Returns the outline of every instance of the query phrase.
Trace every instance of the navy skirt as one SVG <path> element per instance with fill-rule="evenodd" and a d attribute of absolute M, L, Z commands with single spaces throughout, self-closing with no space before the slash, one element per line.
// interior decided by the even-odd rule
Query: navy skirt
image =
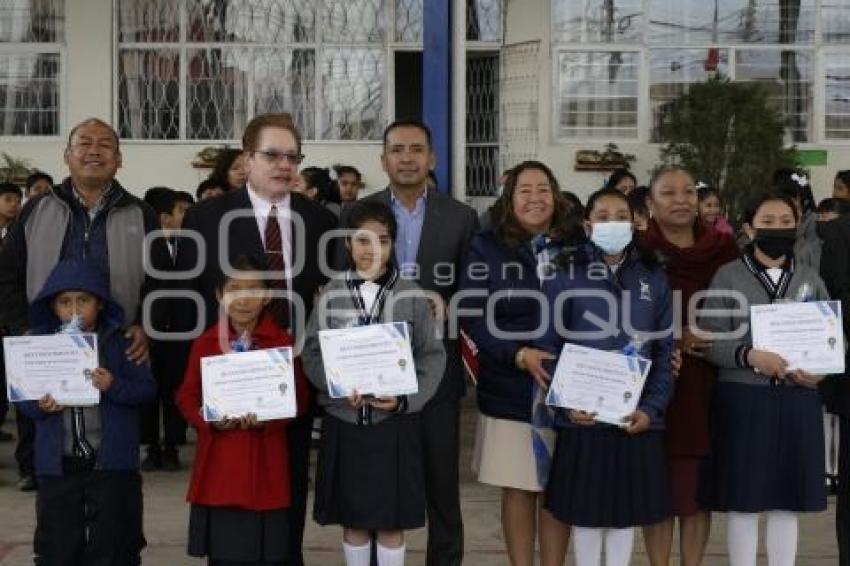
<path fill-rule="evenodd" d="M 368 530 L 405 530 L 419 528 L 425 525 L 425 504 L 420 415 L 395 415 L 375 425 L 355 425 L 326 414 L 322 422 L 322 436 L 317 465 L 314 510 L 314 520 L 321 525 L 335 524 L 350 528 Z"/>
<path fill-rule="evenodd" d="M 592 528 L 626 528 L 632 526 L 654 524 L 671 516 L 671 508 L 666 477 L 662 431 L 649 431 L 632 436 L 613 426 L 598 425 L 587 428 L 567 428 L 559 430 L 555 452 L 545 493 L 545 507 L 554 517 L 570 525 Z"/>
<path fill-rule="evenodd" d="M 288 540 L 289 527 L 288 510 L 284 508 L 266 511 L 256 511 L 227 507 L 218 507 L 192 504 L 189 522 L 188 555 L 198 557 L 208 557 L 211 564 L 231 564 L 282 565 L 288 558 L 289 549 Z"/>
<path fill-rule="evenodd" d="M 717 386 L 713 419 L 713 452 L 702 475 L 700 498 L 703 505 L 709 510 L 753 513 L 771 510 L 782 510 L 794 512 L 817 512 L 826 509 L 824 437 L 820 395 L 817 390 L 785 385 L 763 386 L 719 382 Z"/>

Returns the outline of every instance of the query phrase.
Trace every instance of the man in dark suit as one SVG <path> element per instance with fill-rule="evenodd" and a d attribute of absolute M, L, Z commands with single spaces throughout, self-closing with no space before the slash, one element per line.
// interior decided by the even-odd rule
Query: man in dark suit
<path fill-rule="evenodd" d="M 199 326 L 205 329 L 217 320 L 218 305 L 215 290 L 224 273 L 224 259 L 230 262 L 243 255 L 265 260 L 270 272 L 278 274 L 272 281 L 272 289 L 287 299 L 273 299 L 271 306 L 278 322 L 298 339 L 312 306 L 315 293 L 326 280 L 319 263 L 319 241 L 322 235 L 336 226 L 336 218 L 323 207 L 290 190 L 302 159 L 300 134 L 288 114 L 267 114 L 255 117 L 247 126 L 243 136 L 247 180 L 246 187 L 199 203 L 188 211 L 184 220 L 184 230 L 195 232 L 205 243 L 205 256 L 198 257 L 197 243 L 188 238 L 181 239 L 177 256 L 178 270 L 189 271 L 200 262 L 201 273 L 187 286 L 202 295 L 204 304 L 199 317 Z M 303 565 L 302 544 L 308 486 L 307 477 L 312 416 L 312 412 L 289 423 L 287 429 L 291 466 L 290 557 L 286 565 Z"/>
<path fill-rule="evenodd" d="M 433 306 L 438 318 L 445 318 L 445 310 L 457 288 L 460 272 L 470 242 L 478 227 L 477 215 L 472 208 L 452 198 L 428 189 L 428 175 L 435 165 L 430 132 L 425 124 L 415 121 L 397 121 L 387 127 L 384 133 L 384 145 L 381 161 L 391 183 L 387 188 L 362 200 L 378 200 L 391 207 L 398 223 L 398 232 L 395 244 L 396 259 L 402 276 L 415 280 L 426 291 L 431 292 Z M 459 451 L 460 400 L 465 392 L 464 372 L 457 341 L 449 338 L 446 342 L 447 362 L 446 369 L 438 391 L 422 412 L 425 479 L 428 523 L 427 565 L 460 565 L 463 555 L 463 529 L 459 493 Z M 340 268 L 342 263 L 338 255 L 336 265 Z M 343 213 L 342 225 L 347 224 Z"/>
<path fill-rule="evenodd" d="M 836 530 L 839 552 L 839 566 L 850 566 L 850 383 L 846 374 L 850 372 L 850 357 L 848 357 L 845 375 L 833 375 L 822 380 L 819 386 L 827 411 L 839 415 L 838 493 L 836 511 Z M 821 257 L 830 259 L 820 263 L 820 273 L 829 293 L 830 297 L 841 302 L 845 337 L 850 337 L 850 217 L 842 216 L 834 220 L 818 223 L 818 232 L 823 242 Z"/>

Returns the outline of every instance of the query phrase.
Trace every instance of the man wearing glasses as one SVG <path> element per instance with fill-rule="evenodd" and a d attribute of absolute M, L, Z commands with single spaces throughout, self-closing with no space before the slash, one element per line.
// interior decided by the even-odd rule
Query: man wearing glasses
<path fill-rule="evenodd" d="M 199 292 L 205 301 L 197 325 L 204 330 L 216 321 L 218 313 L 216 287 L 224 272 L 223 260 L 232 262 L 242 255 L 266 261 L 276 298 L 269 306 L 278 323 L 298 340 L 312 308 L 315 293 L 326 280 L 320 269 L 319 254 L 328 251 L 319 249 L 319 240 L 324 233 L 336 227 L 336 217 L 321 206 L 291 190 L 302 159 L 301 135 L 288 114 L 266 114 L 254 117 L 245 129 L 242 142 L 247 178 L 246 187 L 198 204 L 186 213 L 183 229 L 196 232 L 205 244 L 205 256 L 199 257 L 197 244 L 187 237 L 180 241 L 177 258 L 178 271 L 191 271 L 199 262 L 202 270 L 198 277 L 188 282 L 188 288 Z M 287 426 L 291 462 L 290 557 L 286 565 L 303 565 L 302 544 L 306 508 L 308 457 L 313 416 L 310 410 L 307 415 L 297 418 Z M 182 318 L 190 323 L 195 319 L 191 313 Z"/>

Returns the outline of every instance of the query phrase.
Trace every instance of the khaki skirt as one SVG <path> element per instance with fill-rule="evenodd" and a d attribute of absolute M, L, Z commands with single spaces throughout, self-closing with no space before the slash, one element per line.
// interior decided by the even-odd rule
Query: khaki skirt
<path fill-rule="evenodd" d="M 532 426 L 528 423 L 479 415 L 472 466 L 479 482 L 490 485 L 539 492 L 543 490 L 538 481 L 532 443 Z"/>

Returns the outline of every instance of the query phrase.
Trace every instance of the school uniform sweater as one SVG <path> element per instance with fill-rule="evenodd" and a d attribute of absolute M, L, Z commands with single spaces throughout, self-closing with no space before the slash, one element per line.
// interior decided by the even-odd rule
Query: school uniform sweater
<path fill-rule="evenodd" d="M 793 261 L 792 274 L 784 274 L 779 283 L 778 298 L 767 290 L 773 284 L 766 272 L 759 278 L 747 266 L 747 262 L 763 273 L 763 267 L 749 255 L 728 263 L 716 272 L 709 289 L 715 291 L 728 291 L 724 295 L 707 297 L 703 307 L 706 312 L 715 309 L 723 309 L 727 314 L 716 316 L 700 316 L 699 328 L 714 333 L 729 333 L 737 329 L 745 330 L 739 338 L 716 338 L 706 356 L 707 360 L 719 368 L 718 381 L 764 386 L 770 385 L 771 380 L 757 373 L 746 363 L 745 356 L 752 343 L 749 306 L 773 303 L 775 298 L 796 301 L 802 299 L 808 301 L 828 300 L 829 296 L 824 284 L 816 271 L 806 265 Z M 736 297 L 728 293 L 731 289 L 747 300 L 743 305 Z M 805 297 L 800 297 L 803 285 L 809 285 Z"/>
<path fill-rule="evenodd" d="M 379 318 L 380 322 L 407 322 L 418 385 L 418 393 L 407 396 L 404 411 L 408 413 L 419 412 L 434 395 L 442 378 L 446 362 L 446 355 L 442 340 L 437 337 L 434 316 L 424 293 L 415 283 L 400 278 L 390 290 Z M 358 411 L 351 407 L 346 398 L 331 398 L 328 394 L 328 389 L 318 336 L 318 330 L 346 328 L 358 325 L 358 313 L 343 274 L 330 281 L 319 298 L 307 326 L 305 343 L 302 355 L 305 369 L 308 378 L 318 390 L 318 401 L 330 415 L 350 423 L 358 423 Z M 371 414 L 371 423 L 376 424 L 389 417 L 392 413 L 376 410 Z"/>

